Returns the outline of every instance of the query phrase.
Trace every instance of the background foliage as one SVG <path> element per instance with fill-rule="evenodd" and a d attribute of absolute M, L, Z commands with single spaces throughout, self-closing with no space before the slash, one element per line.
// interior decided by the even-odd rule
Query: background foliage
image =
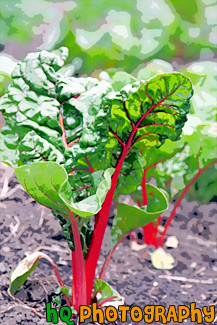
<path fill-rule="evenodd" d="M 192 60 L 201 60 L 213 59 L 217 43 L 217 0 L 152 0 L 140 0 L 134 1 L 108 0 L 98 1 L 94 0 L 60 1 L 2 0 L 1 13 L 2 17 L 1 28 L 1 40 L 5 53 L 12 55 L 16 59 L 23 59 L 28 52 L 38 49 L 51 50 L 63 45 L 69 48 L 70 53 L 68 63 L 73 63 L 74 70 L 78 73 L 91 73 L 98 69 L 120 68 L 131 73 L 138 65 L 154 58 L 160 58 L 177 64 Z"/>

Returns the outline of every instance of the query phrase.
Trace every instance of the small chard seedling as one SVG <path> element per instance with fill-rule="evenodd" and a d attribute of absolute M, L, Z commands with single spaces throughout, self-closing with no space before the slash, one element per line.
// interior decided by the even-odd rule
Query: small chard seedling
<path fill-rule="evenodd" d="M 146 185 L 146 197 L 141 206 L 117 203 L 117 214 L 114 219 L 110 237 L 110 250 L 99 279 L 95 281 L 95 273 L 112 203 L 121 194 L 133 194 L 142 178 L 144 167 L 144 161 L 141 152 L 150 148 L 154 150 L 168 139 L 175 141 L 179 138 L 189 111 L 189 101 L 192 95 L 192 86 L 188 78 L 179 73 L 160 74 L 146 82 L 137 82 L 127 85 L 116 93 L 109 83 L 92 78 L 79 78 L 67 77 L 60 71 L 67 56 L 67 48 L 62 48 L 51 53 L 44 51 L 28 55 L 15 69 L 12 75 L 13 83 L 9 86 L 8 91 L 1 99 L 0 106 L 6 123 L 1 131 L 1 140 L 4 144 L 4 150 L 1 154 L 1 160 L 15 167 L 15 174 L 26 192 L 40 204 L 49 208 L 59 221 L 69 245 L 72 261 L 72 291 L 66 289 L 55 264 L 50 260 L 67 303 L 79 312 L 79 305 L 89 305 L 97 299 L 97 292 L 102 295 L 98 302 L 100 306 L 106 301 L 119 299 L 119 295 L 103 281 L 108 263 L 115 249 L 125 236 L 138 227 L 144 226 L 158 217 L 167 209 L 168 203 L 165 191 L 151 185 Z M 16 292 L 36 266 L 40 258 L 47 258 L 45 254 L 26 257 L 12 274 L 10 288 L 12 293 Z"/>

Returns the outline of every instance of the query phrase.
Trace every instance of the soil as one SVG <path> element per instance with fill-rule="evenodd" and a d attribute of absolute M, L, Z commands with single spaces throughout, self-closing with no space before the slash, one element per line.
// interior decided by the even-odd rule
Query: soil
<path fill-rule="evenodd" d="M 198 308 L 217 304 L 217 283 L 214 277 L 217 270 L 216 260 L 217 254 L 216 240 L 217 236 L 216 216 L 217 205 L 214 201 L 206 205 L 201 205 L 196 202 L 184 202 L 177 212 L 176 216 L 169 230 L 169 235 L 175 235 L 179 242 L 178 248 L 174 249 L 163 248 L 175 258 L 175 267 L 169 271 L 155 269 L 151 263 L 150 254 L 155 248 L 148 247 L 140 251 L 135 251 L 130 248 L 130 241 L 126 238 L 115 253 L 106 274 L 105 281 L 109 282 L 125 299 L 125 305 L 136 305 L 144 308 L 145 305 L 161 305 L 167 307 L 171 305 L 188 305 L 195 301 Z M 2 164 L 0 168 L 0 197 L 2 189 L 5 189 L 0 200 L 0 245 L 1 249 L 0 258 L 0 324 L 8 325 L 21 324 L 47 324 L 45 317 L 45 303 L 52 300 L 54 293 L 58 286 L 51 267 L 47 261 L 42 259 L 35 271 L 31 274 L 26 283 L 14 297 L 8 293 L 9 279 L 9 274 L 25 256 L 34 251 L 40 250 L 49 255 L 57 264 L 61 275 L 66 284 L 70 286 L 71 280 L 71 266 L 69 250 L 58 222 L 48 210 L 40 206 L 24 192 L 18 184 L 10 169 Z M 107 243 L 110 229 L 108 224 L 99 265 L 102 265 L 104 258 L 108 249 Z M 9 188 L 3 187 L 4 178 L 9 179 Z M 164 223 L 169 214 L 169 210 L 163 219 Z M 134 324 L 129 318 L 126 324 Z M 192 324 L 189 319 L 185 324 Z M 139 230 L 138 237 L 142 237 Z M 139 325 L 145 322 L 138 322 Z"/>

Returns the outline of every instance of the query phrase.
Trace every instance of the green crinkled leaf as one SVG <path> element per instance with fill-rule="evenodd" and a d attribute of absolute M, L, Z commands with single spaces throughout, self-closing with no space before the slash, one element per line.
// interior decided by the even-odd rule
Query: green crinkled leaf
<path fill-rule="evenodd" d="M 44 143 L 49 149 L 49 155 L 52 161 L 62 161 L 69 172 L 72 166 L 76 164 L 77 160 L 89 154 L 93 154 L 98 148 L 104 145 L 108 137 L 108 121 L 107 116 L 109 112 L 106 102 L 106 96 L 112 89 L 109 83 L 92 78 L 82 78 L 66 77 L 57 71 L 63 66 L 68 51 L 65 47 L 52 52 L 43 51 L 35 53 L 30 53 L 22 62 L 18 63 L 12 74 L 12 83 L 8 88 L 8 92 L 0 100 L 0 108 L 6 121 L 2 133 L 5 137 L 5 145 L 11 149 L 16 149 L 21 142 L 21 161 L 31 163 L 39 160 L 39 156 L 42 152 L 37 153 L 30 149 L 32 145 L 31 137 L 34 133 L 34 142 L 40 142 L 40 146 Z M 23 140 L 28 151 L 23 151 Z M 62 141 L 66 137 L 67 146 Z M 62 160 L 62 154 L 66 157 Z"/>
<path fill-rule="evenodd" d="M 71 185 L 68 180 L 68 176 L 64 168 L 55 162 L 38 162 L 33 164 L 30 166 L 22 166 L 15 169 L 15 173 L 20 183 L 29 195 L 35 199 L 39 203 L 49 208 L 58 214 L 65 216 L 69 216 L 69 210 L 81 217 L 87 218 L 95 214 L 99 211 L 107 193 L 109 191 L 111 184 L 111 177 L 114 171 L 112 168 L 105 171 L 103 176 L 104 178 L 100 183 L 94 194 L 78 202 L 73 201 Z"/>
<path fill-rule="evenodd" d="M 101 155 L 101 159 L 95 156 L 89 158 L 91 166 L 95 169 L 100 164 L 104 164 L 103 169 L 110 165 L 116 166 L 123 150 L 123 146 L 128 146 L 129 149 L 121 170 L 121 175 L 124 177 L 119 178 L 117 187 L 119 193 L 128 194 L 136 190 L 142 179 L 143 170 L 147 164 L 147 159 L 143 159 L 139 153 L 144 151 L 152 152 L 152 148 L 155 153 L 155 159 L 157 159 L 157 148 L 161 146 L 168 137 L 172 141 L 178 140 L 183 126 L 186 120 L 186 116 L 189 110 L 189 100 L 192 95 L 192 88 L 189 79 L 178 73 L 169 73 L 160 75 L 144 83 L 138 82 L 123 88 L 120 92 L 110 96 L 111 106 L 111 115 L 109 127 L 109 138 L 105 146 L 105 150 Z M 83 164 L 83 167 L 87 167 L 87 164 Z"/>
<path fill-rule="evenodd" d="M 135 228 L 142 227 L 146 225 L 161 215 L 165 211 L 167 210 L 168 206 L 168 202 L 164 192 L 152 185 L 146 184 L 147 195 L 148 201 L 148 205 L 141 207 L 136 206 L 132 206 L 122 203 L 118 203 L 117 208 L 117 213 L 114 219 L 111 233 L 110 238 L 110 250 L 118 243 L 120 239 Z"/>
<path fill-rule="evenodd" d="M 96 279 L 94 283 L 94 292 L 93 296 L 94 298 L 97 293 L 99 293 L 103 296 L 98 300 L 97 299 L 97 303 L 99 303 L 103 301 L 108 298 L 113 297 L 117 297 L 112 299 L 113 300 L 118 300 L 122 298 L 120 294 L 107 283 L 101 280 L 97 279 Z"/>
<path fill-rule="evenodd" d="M 0 106 L 7 123 L 1 133 L 6 137 L 5 144 L 9 149 L 20 149 L 20 159 L 25 165 L 37 161 L 50 160 L 63 164 L 69 174 L 74 168 L 89 169 L 86 159 L 87 155 L 93 170 L 104 170 L 112 166 L 115 167 L 122 151 L 122 143 L 126 144 L 129 139 L 132 152 L 139 151 L 145 147 L 160 146 L 166 139 L 177 140 L 186 119 L 186 115 L 188 111 L 189 99 L 192 93 L 190 81 L 179 73 L 160 75 L 143 84 L 137 82 L 126 86 L 114 96 L 109 96 L 112 87 L 105 81 L 99 81 L 94 78 L 79 78 L 67 77 L 56 71 L 63 66 L 67 51 L 63 48 L 53 53 L 44 51 L 27 55 L 23 62 L 18 64 L 13 73 L 13 82 L 7 93 L 1 100 Z M 142 166 L 140 162 L 132 162 L 133 155 L 129 152 L 121 171 L 122 175 L 127 175 L 125 185 L 122 181 L 119 188 L 125 188 L 125 193 L 131 193 L 141 176 Z M 68 144 L 63 144 L 63 136 Z M 64 124 L 65 136 L 62 132 Z M 81 194 L 82 199 L 86 198 Z"/>
<path fill-rule="evenodd" d="M 66 167 L 68 168 L 76 163 L 78 159 L 86 155 L 93 154 L 101 147 L 104 147 L 108 137 L 108 115 L 109 113 L 106 96 L 111 91 L 111 87 L 106 81 L 101 81 L 94 85 L 84 93 L 81 94 L 78 99 L 73 98 L 63 105 L 63 113 L 65 129 L 68 142 L 74 144 L 65 152 L 66 162 Z"/>
<path fill-rule="evenodd" d="M 58 121 L 60 110 L 60 103 L 55 99 L 56 95 L 55 90 L 55 83 L 59 80 L 59 76 L 56 71 L 63 65 L 68 49 L 62 48 L 58 51 L 51 53 L 44 51 L 36 53 L 30 54 L 20 63 L 16 67 L 12 75 L 12 83 L 8 88 L 8 93 L 3 96 L 0 100 L 0 108 L 4 116 L 6 123 L 2 131 L 5 136 L 5 143 L 7 147 L 13 149 L 17 148 L 21 140 L 25 137 L 27 133 L 33 130 L 37 135 L 41 137 L 59 150 L 64 151 L 64 148 L 61 136 L 62 131 Z M 34 162 L 34 157 L 31 158 Z"/>
<path fill-rule="evenodd" d="M 122 153 L 123 145 L 130 146 L 121 170 L 121 176 L 118 181 L 117 188 L 119 193 L 126 194 L 133 193 L 141 182 L 143 170 L 147 164 L 147 159 L 143 159 L 139 152 L 154 150 L 156 160 L 158 148 L 168 138 L 173 141 L 178 140 L 189 109 L 189 100 L 192 95 L 192 89 L 190 81 L 181 74 L 177 73 L 172 73 L 158 76 L 145 83 L 137 82 L 131 85 L 128 85 L 119 92 L 109 96 L 110 100 L 111 112 L 109 127 L 109 136 L 104 149 L 102 148 L 92 155 L 88 156 L 89 161 L 94 170 L 108 168 L 110 165 L 115 167 Z M 82 168 L 88 170 L 88 165 L 86 161 L 81 159 L 77 163 L 76 168 Z"/>
<path fill-rule="evenodd" d="M 115 167 L 122 153 L 123 146 L 129 147 L 128 153 L 121 171 L 124 176 L 129 175 L 129 171 L 137 170 L 136 175 L 137 180 L 143 171 L 139 162 L 136 167 L 132 162 L 132 153 L 141 151 L 151 147 L 159 147 L 168 138 L 173 141 L 178 140 L 185 122 L 188 111 L 190 106 L 189 101 L 192 95 L 192 89 L 191 82 L 184 75 L 177 73 L 161 74 L 144 83 L 138 82 L 123 88 L 120 92 L 109 94 L 110 108 L 109 136 L 104 149 L 88 157 L 90 163 L 94 170 L 107 168 L 111 166 Z M 80 167 L 88 169 L 87 163 L 84 161 L 78 161 Z M 132 190 L 130 190 L 130 177 L 128 177 L 129 184 L 128 193 L 132 192 L 135 186 L 132 182 Z M 122 181 L 119 188 L 125 188 Z"/>
<path fill-rule="evenodd" d="M 19 71 L 15 70 L 11 77 L 16 77 L 21 76 L 26 83 L 32 89 L 36 92 L 46 96 L 50 96 L 55 98 L 56 94 L 55 87 L 55 83 L 58 77 L 56 71 L 63 66 L 64 62 L 68 55 L 68 48 L 63 47 L 58 50 L 52 53 L 46 51 L 42 51 L 37 53 L 32 53 L 28 54 L 26 58 L 19 64 Z"/>
<path fill-rule="evenodd" d="M 31 131 L 26 134 L 26 135 L 21 141 L 19 146 L 18 148 L 20 153 L 19 156 L 23 164 L 30 164 L 31 162 L 42 161 L 54 161 L 60 164 L 64 164 L 65 159 L 63 153 L 57 149 L 49 142 L 43 138 L 38 135 L 37 135 L 35 131 Z"/>
<path fill-rule="evenodd" d="M 174 142 L 178 139 L 185 122 L 187 120 L 186 116 L 189 111 L 189 100 L 192 95 L 191 81 L 183 75 L 178 73 L 170 73 L 157 76 L 146 82 L 141 85 L 137 83 L 136 89 L 132 94 L 129 87 L 125 87 L 121 92 L 116 94 L 111 101 L 111 110 L 110 137 L 106 147 L 107 150 L 118 157 L 120 155 L 122 146 L 118 138 L 126 145 L 134 134 L 131 145 L 131 150 L 140 150 L 151 146 L 158 147 L 168 138 Z"/>

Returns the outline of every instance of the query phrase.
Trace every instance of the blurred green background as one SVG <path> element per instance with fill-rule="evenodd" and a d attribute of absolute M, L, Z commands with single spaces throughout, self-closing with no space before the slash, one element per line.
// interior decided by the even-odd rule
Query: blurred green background
<path fill-rule="evenodd" d="M 1 0 L 1 71 L 10 74 L 13 65 L 12 61 L 9 67 L 5 66 L 6 59 L 22 60 L 28 52 L 44 49 L 49 50 L 57 48 L 62 45 L 68 46 L 70 53 L 68 63 L 73 64 L 73 73 L 84 74 L 97 73 L 97 70 L 105 70 L 115 68 L 122 69 L 131 74 L 140 65 L 155 58 L 162 59 L 172 63 L 175 68 L 190 61 L 201 60 L 214 60 L 217 43 L 217 0 L 211 0 L 89 0 L 55 0 L 51 1 L 47 0 Z"/>

